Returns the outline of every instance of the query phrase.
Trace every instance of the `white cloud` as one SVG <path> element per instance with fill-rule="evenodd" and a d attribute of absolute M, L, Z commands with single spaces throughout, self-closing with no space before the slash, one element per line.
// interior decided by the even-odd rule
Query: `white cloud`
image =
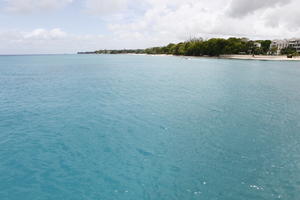
<path fill-rule="evenodd" d="M 7 11 L 17 13 L 23 13 L 21 14 L 27 13 L 38 12 L 47 10 L 51 10 L 60 8 L 64 6 L 69 3 L 71 3 L 74 1 L 72 0 L 5 0 L 5 8 L 3 8 Z"/>
<path fill-rule="evenodd" d="M 279 7 L 276 9 L 269 10 L 265 13 L 266 25 L 272 27 L 279 29 L 282 29 L 291 32 L 296 32 L 299 30 L 300 26 L 300 14 L 299 10 L 300 2 L 299 2 L 295 0 L 289 4 Z M 297 36 L 300 37 L 300 35 Z"/>
<path fill-rule="evenodd" d="M 80 35 L 72 34 L 65 32 L 58 28 L 49 30 L 43 29 L 36 29 L 28 32 L 15 30 L 5 31 L 0 32 L 0 54 L 7 54 L 42 53 L 75 53 L 78 51 L 85 51 L 94 50 L 103 47 L 104 49 L 110 40 L 101 35 Z"/>
<path fill-rule="evenodd" d="M 86 0 L 85 7 L 86 5 L 86 9 L 89 13 L 97 15 L 104 15 L 115 14 L 126 9 L 128 4 L 128 0 Z"/>
<path fill-rule="evenodd" d="M 50 31 L 43 29 L 38 29 L 31 31 L 33 32 L 25 33 L 24 35 L 24 39 L 28 39 L 43 40 L 53 40 L 62 39 L 66 37 L 67 35 L 67 33 L 66 33 L 61 30 L 57 28 L 56 29 L 48 30 Z"/>
<path fill-rule="evenodd" d="M 275 7 L 279 5 L 285 5 L 289 3 L 291 1 L 289 0 L 232 0 L 229 10 L 229 14 L 234 17 L 242 17 L 253 13 L 258 10 L 270 8 Z"/>
<path fill-rule="evenodd" d="M 109 1 L 99 0 L 84 0 L 81 9 L 100 16 L 106 19 L 99 22 L 99 27 L 95 26 L 94 33 L 98 31 L 106 32 L 106 35 L 100 36 L 95 34 L 83 35 L 68 33 L 60 29 L 37 29 L 29 32 L 19 31 L 4 31 L 0 32 L 0 53 L 5 51 L 5 49 L 14 49 L 19 51 L 38 52 L 71 52 L 93 50 L 104 48 L 109 49 L 136 48 L 141 48 L 167 44 L 170 42 L 178 42 L 189 39 L 191 37 L 202 37 L 206 38 L 215 37 L 227 37 L 231 36 L 244 37 L 248 37 L 254 39 L 266 39 L 281 38 L 300 37 L 300 13 L 298 10 L 300 4 L 299 0 L 289 0 L 285 1 L 281 0 L 252 0 L 175 0 L 113 0 Z M 65 5 L 72 0 L 42 0 L 38 1 L 32 0 L 11 0 L 9 5 L 13 11 L 38 11 L 44 9 L 55 9 Z M 85 11 L 77 14 L 86 19 L 97 17 L 88 15 Z M 21 4 L 13 6 L 17 2 L 26 2 L 32 5 L 27 8 Z M 64 19 L 64 21 L 70 21 L 70 23 L 74 23 L 72 19 Z M 82 30 L 80 22 L 78 22 L 77 28 Z M 111 17 L 116 15 L 120 17 Z M 82 20 L 88 23 L 88 20 Z"/>
<path fill-rule="evenodd" d="M 144 15 L 130 23 L 109 24 L 109 29 L 117 35 L 122 34 L 130 35 L 130 32 L 142 34 L 147 37 L 152 37 L 154 41 L 166 42 L 185 40 L 190 37 L 199 36 L 212 36 L 213 34 L 218 35 L 218 33 L 212 33 L 215 23 L 217 23 L 221 16 L 225 11 L 224 6 L 224 0 L 217 0 L 213 1 L 205 0 L 188 0 L 184 2 L 175 0 L 160 0 L 149 1 L 151 8 L 146 11 Z"/>
<path fill-rule="evenodd" d="M 149 6 L 145 13 L 141 16 L 129 22 L 112 23 L 108 25 L 109 29 L 118 37 L 123 38 L 125 34 L 129 40 L 132 34 L 132 38 L 136 38 L 138 33 L 139 38 L 145 38 L 151 41 L 153 45 L 165 44 L 169 42 L 175 42 L 185 40 L 191 37 L 202 37 L 206 38 L 215 37 L 228 37 L 232 36 L 243 37 L 247 37 L 255 39 L 271 38 L 279 38 L 300 36 L 300 12 L 297 10 L 300 6 L 299 0 L 289 0 L 285 1 L 279 0 L 256 0 L 252 1 L 246 0 L 188 0 L 184 1 L 174 0 L 146 0 Z"/>

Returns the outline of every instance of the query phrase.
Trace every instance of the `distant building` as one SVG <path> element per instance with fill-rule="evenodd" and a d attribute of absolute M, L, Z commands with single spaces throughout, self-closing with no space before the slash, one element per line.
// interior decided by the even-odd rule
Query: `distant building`
<path fill-rule="evenodd" d="M 276 54 L 279 55 L 282 49 L 287 48 L 289 45 L 289 41 L 287 40 L 273 40 L 270 47 L 272 50 L 272 48 L 276 48 L 277 50 Z"/>
<path fill-rule="evenodd" d="M 254 46 L 258 48 L 262 48 L 260 47 L 262 46 L 260 42 L 254 42 Z"/>
<path fill-rule="evenodd" d="M 283 40 L 273 40 L 270 47 L 271 49 L 275 47 L 277 50 L 276 54 L 279 55 L 282 49 L 290 47 L 295 48 L 298 53 L 300 53 L 300 39 L 288 39 L 290 40 L 285 39 Z"/>
<path fill-rule="evenodd" d="M 289 46 L 295 49 L 296 49 L 297 52 L 300 53 L 300 39 L 293 39 L 289 40 Z"/>
<path fill-rule="evenodd" d="M 248 38 L 244 37 L 240 39 L 244 42 L 249 42 L 251 40 Z"/>

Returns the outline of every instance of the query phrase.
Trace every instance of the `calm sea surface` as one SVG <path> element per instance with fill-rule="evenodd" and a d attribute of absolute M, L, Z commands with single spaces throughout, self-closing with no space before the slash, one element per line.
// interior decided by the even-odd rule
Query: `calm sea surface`
<path fill-rule="evenodd" d="M 60 55 L 56 56 L 0 56 L 0 200 L 182 200 L 270 200 L 274 199 L 295 200 L 300 199 L 300 62 L 281 62 L 247 61 L 212 59 L 185 59 L 178 57 L 172 57 L 121 55 Z"/>

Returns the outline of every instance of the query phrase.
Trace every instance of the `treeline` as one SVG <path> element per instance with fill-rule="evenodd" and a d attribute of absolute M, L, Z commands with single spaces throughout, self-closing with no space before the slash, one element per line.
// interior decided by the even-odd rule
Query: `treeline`
<path fill-rule="evenodd" d="M 201 39 L 192 39 L 188 41 L 175 44 L 172 43 L 166 46 L 160 47 L 156 47 L 144 49 L 130 50 L 99 50 L 92 53 L 99 54 L 126 54 L 130 53 L 141 54 L 169 54 L 174 55 L 197 56 L 217 56 L 227 54 L 267 54 L 271 52 L 276 53 L 277 49 L 270 49 L 271 41 L 269 40 L 261 40 L 255 41 L 249 40 L 245 38 L 231 38 L 227 39 L 219 38 L 213 38 L 208 40 L 204 40 L 200 38 Z"/>
<path fill-rule="evenodd" d="M 143 49 L 124 49 L 122 50 L 100 50 L 89 52 L 78 52 L 78 54 L 144 54 L 145 52 L 145 50 Z"/>
<path fill-rule="evenodd" d="M 295 48 L 291 47 L 287 47 L 282 49 L 281 49 L 280 53 L 283 55 L 298 56 L 299 56 L 299 54 Z"/>
<path fill-rule="evenodd" d="M 189 40 L 189 41 L 176 44 L 170 44 L 166 46 L 162 47 L 156 47 L 147 49 L 144 51 L 148 54 L 171 54 L 176 55 L 197 56 L 217 56 L 227 54 L 266 54 L 270 51 L 271 40 L 256 41 L 252 41 L 244 38 L 231 38 L 227 39 L 217 38 L 207 40 L 197 39 Z"/>
<path fill-rule="evenodd" d="M 141 54 L 145 53 L 145 50 L 141 49 L 124 49 L 122 50 L 98 50 L 94 52 L 97 54 L 131 54 L 129 53 L 134 54 L 132 53 L 137 54 Z"/>

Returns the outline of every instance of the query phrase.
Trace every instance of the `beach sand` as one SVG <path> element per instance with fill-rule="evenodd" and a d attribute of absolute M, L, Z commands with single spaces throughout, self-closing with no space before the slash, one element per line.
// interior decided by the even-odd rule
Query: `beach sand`
<path fill-rule="evenodd" d="M 222 59 L 229 59 L 248 60 L 254 60 L 273 61 L 300 61 L 300 56 L 298 56 L 291 58 L 287 58 L 287 56 L 281 56 L 283 55 L 278 56 L 264 55 L 254 55 L 256 56 L 248 55 L 240 55 L 236 54 L 230 55 L 221 55 L 217 57 L 215 56 L 184 56 L 180 55 L 162 54 L 142 54 L 128 53 L 128 55 L 133 55 L 160 56 L 172 56 L 181 57 L 186 59 L 197 58 L 203 58 Z"/>
<path fill-rule="evenodd" d="M 258 60 L 275 61 L 300 61 L 300 57 L 299 56 L 291 58 L 287 58 L 287 56 L 275 56 L 257 55 L 254 56 L 250 55 L 223 55 L 219 57 L 221 58 L 230 59 L 253 60 Z"/>

